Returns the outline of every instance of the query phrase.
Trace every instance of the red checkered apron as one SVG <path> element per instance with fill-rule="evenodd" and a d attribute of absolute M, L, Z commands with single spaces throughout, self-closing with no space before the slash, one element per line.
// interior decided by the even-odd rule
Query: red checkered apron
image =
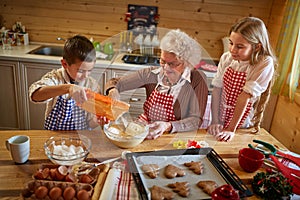
<path fill-rule="evenodd" d="M 242 89 L 245 84 L 246 80 L 246 74 L 245 72 L 241 72 L 235 71 L 230 67 L 228 67 L 224 75 L 223 82 L 224 88 L 222 94 L 222 102 L 220 106 L 221 112 L 221 120 L 224 121 L 224 128 L 227 128 L 229 124 L 232 119 L 234 113 L 234 109 L 236 106 L 237 97 L 240 95 L 243 90 L 244 89 Z M 238 125 L 238 128 L 243 125 L 244 122 L 248 115 L 249 115 L 252 104 L 250 101 L 247 105 L 246 110 L 243 115 L 243 116 Z"/>
<path fill-rule="evenodd" d="M 140 115 L 139 119 L 140 118 L 150 123 L 154 122 L 155 121 L 175 121 L 175 116 L 173 106 L 173 95 L 168 94 L 159 92 L 155 89 L 150 95 L 148 99 L 145 102 L 143 107 L 144 109 L 144 114 Z"/>

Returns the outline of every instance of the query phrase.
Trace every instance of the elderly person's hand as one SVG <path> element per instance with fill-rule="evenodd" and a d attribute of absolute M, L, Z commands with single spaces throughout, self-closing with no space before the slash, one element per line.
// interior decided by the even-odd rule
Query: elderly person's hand
<path fill-rule="evenodd" d="M 76 85 L 71 85 L 69 89 L 69 93 L 72 99 L 73 98 L 75 100 L 78 105 L 80 105 L 86 101 L 87 101 L 86 89 L 87 88 Z"/>
<path fill-rule="evenodd" d="M 120 100 L 120 95 L 117 89 L 115 88 L 113 88 L 109 90 L 108 96 L 112 98 L 112 99 L 119 100 Z"/>
<path fill-rule="evenodd" d="M 215 136 L 219 134 L 223 129 L 223 125 L 219 124 L 213 124 L 209 125 L 209 127 L 207 128 L 207 132 L 210 134 Z"/>
<path fill-rule="evenodd" d="M 232 140 L 234 137 L 235 133 L 230 131 L 223 131 L 221 132 L 217 135 L 215 136 L 218 141 L 223 141 L 227 142 Z"/>
<path fill-rule="evenodd" d="M 164 132 L 168 132 L 172 129 L 172 125 L 171 122 L 157 121 L 151 124 L 149 124 L 149 133 L 147 137 L 145 138 L 150 139 L 156 139 L 161 136 Z"/>
<path fill-rule="evenodd" d="M 145 126 L 149 124 L 148 121 L 147 121 L 144 119 L 139 117 L 135 119 L 135 123 L 136 122 Z M 143 114 L 142 113 L 142 115 L 143 115 Z"/>

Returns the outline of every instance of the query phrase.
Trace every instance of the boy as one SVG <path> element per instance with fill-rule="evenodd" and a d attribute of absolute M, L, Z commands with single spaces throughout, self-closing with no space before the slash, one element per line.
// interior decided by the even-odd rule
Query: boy
<path fill-rule="evenodd" d="M 53 70 L 44 75 L 40 80 L 32 84 L 29 89 L 29 94 L 30 100 L 34 103 L 47 103 L 45 114 L 45 119 L 44 128 L 50 130 L 80 130 L 94 128 L 99 125 L 96 116 L 87 113 L 78 106 L 86 99 L 86 95 L 84 91 L 86 88 L 99 93 L 100 89 L 96 80 L 89 76 L 94 66 L 96 59 L 96 53 L 93 44 L 84 36 L 77 35 L 65 41 L 63 56 L 62 61 L 61 59 L 62 68 Z"/>

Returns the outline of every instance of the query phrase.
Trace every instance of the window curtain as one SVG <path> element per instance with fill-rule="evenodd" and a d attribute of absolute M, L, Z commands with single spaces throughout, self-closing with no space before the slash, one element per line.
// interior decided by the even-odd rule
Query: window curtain
<path fill-rule="evenodd" d="M 273 87 L 273 93 L 279 95 L 288 96 L 292 102 L 299 83 L 300 63 L 300 27 L 299 29 L 300 21 L 300 0 L 288 0 L 287 3 L 286 10 L 276 48 L 276 50 L 278 57 L 278 66 L 277 73 L 278 71 L 278 76 Z"/>

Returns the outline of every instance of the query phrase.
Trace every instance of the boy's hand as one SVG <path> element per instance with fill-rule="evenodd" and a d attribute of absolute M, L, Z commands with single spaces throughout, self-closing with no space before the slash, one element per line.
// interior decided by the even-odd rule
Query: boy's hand
<path fill-rule="evenodd" d="M 110 88 L 108 95 L 109 97 L 116 100 L 120 100 L 120 95 L 117 89 L 115 88 L 111 89 Z"/>
<path fill-rule="evenodd" d="M 72 85 L 69 89 L 69 93 L 71 97 L 75 100 L 78 105 L 80 105 L 84 102 L 87 101 L 86 88 L 80 86 L 74 85 Z"/>

